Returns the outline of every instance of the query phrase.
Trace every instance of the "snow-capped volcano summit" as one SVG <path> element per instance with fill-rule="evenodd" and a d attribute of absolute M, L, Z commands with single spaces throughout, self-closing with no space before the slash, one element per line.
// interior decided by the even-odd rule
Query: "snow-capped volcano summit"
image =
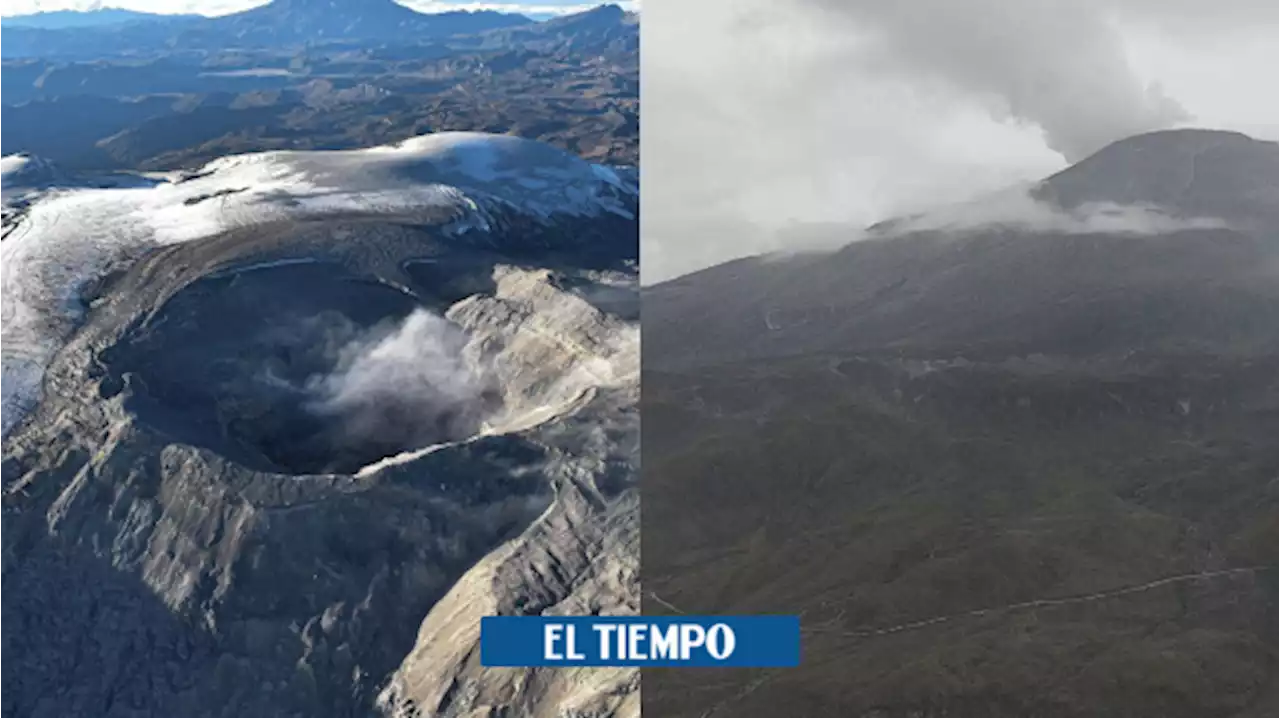
<path fill-rule="evenodd" d="M 637 192 L 634 182 L 625 182 L 615 170 L 592 164 L 540 142 L 504 135 L 467 132 L 448 132 L 419 136 L 394 145 L 362 150 L 260 153 L 217 160 L 195 176 L 209 174 L 210 184 L 223 185 L 237 181 L 267 184 L 274 188 L 283 181 L 294 192 L 311 197 L 310 209 L 319 211 L 343 204 L 342 198 L 372 194 L 390 200 L 389 194 L 405 192 L 406 205 L 456 206 L 459 198 L 450 190 L 460 192 L 472 201 L 490 209 L 501 206 L 549 218 L 558 215 L 585 216 L 607 211 L 626 217 L 632 213 L 625 205 Z M 265 195 L 249 186 L 249 197 Z"/>
<path fill-rule="evenodd" d="M 236 229 L 328 218 L 377 217 L 427 228 L 435 238 L 455 245 L 518 253 L 549 251 L 620 257 L 634 256 L 639 192 L 633 169 L 597 166 L 542 143 L 504 135 L 458 132 L 424 135 L 393 145 L 360 150 L 304 152 L 278 151 L 221 158 L 194 172 L 126 176 L 127 181 L 82 183 L 77 177 L 64 177 L 36 159 L 5 157 L 5 184 L 25 188 L 23 212 L 6 212 L 3 249 L 4 425 L 7 431 L 37 388 L 39 372 L 34 373 L 81 315 L 81 289 L 158 246 L 198 240 Z"/>

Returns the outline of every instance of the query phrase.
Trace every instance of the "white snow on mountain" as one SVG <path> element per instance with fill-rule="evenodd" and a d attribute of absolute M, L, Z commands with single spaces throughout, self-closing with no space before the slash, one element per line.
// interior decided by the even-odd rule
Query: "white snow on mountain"
<path fill-rule="evenodd" d="M 0 175 L 6 182 L 13 175 L 17 174 L 29 161 L 30 157 L 21 153 L 16 155 L 11 155 L 0 158 Z"/>
<path fill-rule="evenodd" d="M 79 319 L 81 288 L 152 247 L 204 238 L 225 230 L 275 221 L 351 213 L 424 214 L 448 233 L 488 228 L 496 213 L 516 212 L 548 222 L 558 216 L 586 217 L 609 213 L 631 218 L 627 202 L 639 193 L 633 175 L 590 163 L 542 143 L 509 136 L 464 132 L 424 135 L 391 146 L 345 151 L 279 151 L 221 158 L 194 172 L 73 179 L 37 158 L 14 156 L 3 158 L 4 239 L 0 249 L 0 311 L 3 315 L 3 430 L 5 434 L 37 397 L 44 367 Z"/>
<path fill-rule="evenodd" d="M 61 175 L 53 164 L 41 158 L 20 154 L 0 157 L 0 188 L 6 205 L 27 193 L 61 179 Z"/>

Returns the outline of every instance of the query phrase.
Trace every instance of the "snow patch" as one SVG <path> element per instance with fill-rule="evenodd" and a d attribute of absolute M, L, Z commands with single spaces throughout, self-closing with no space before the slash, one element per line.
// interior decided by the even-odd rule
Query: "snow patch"
<path fill-rule="evenodd" d="M 20 154 L 0 158 L 0 193 L 6 203 L 15 200 L 18 196 L 25 195 L 42 186 L 47 185 L 59 179 L 60 174 L 52 163 L 38 157 Z"/>
<path fill-rule="evenodd" d="M 39 162 L 39 160 L 27 155 L 19 154 L 7 156 L 0 158 L 0 179 L 6 184 L 13 180 L 18 178 L 31 166 L 33 162 Z"/>

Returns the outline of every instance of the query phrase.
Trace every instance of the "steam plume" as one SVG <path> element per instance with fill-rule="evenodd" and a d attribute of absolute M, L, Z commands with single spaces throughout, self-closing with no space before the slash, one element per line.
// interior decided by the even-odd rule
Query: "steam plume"
<path fill-rule="evenodd" d="M 473 433 L 490 410 L 491 382 L 486 372 L 463 356 L 468 337 L 449 321 L 427 310 L 418 309 L 389 331 L 384 329 L 353 341 L 341 350 L 337 367 L 330 374 L 312 378 L 307 385 L 314 398 L 309 407 L 315 414 L 339 419 L 347 440 L 406 446 L 449 439 Z"/>

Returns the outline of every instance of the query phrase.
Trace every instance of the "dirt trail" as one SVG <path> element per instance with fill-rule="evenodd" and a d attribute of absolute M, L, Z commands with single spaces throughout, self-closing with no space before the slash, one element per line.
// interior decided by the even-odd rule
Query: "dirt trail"
<path fill-rule="evenodd" d="M 857 631 L 837 631 L 821 628 L 801 629 L 804 635 L 821 634 L 860 638 L 892 634 L 961 619 L 1017 610 L 1097 601 L 1146 591 L 1171 584 L 1206 580 L 1228 576 L 1255 573 L 1264 570 L 1264 565 L 1176 575 L 1142 583 L 1088 594 L 1059 598 L 1039 599 L 939 616 L 882 628 Z"/>

